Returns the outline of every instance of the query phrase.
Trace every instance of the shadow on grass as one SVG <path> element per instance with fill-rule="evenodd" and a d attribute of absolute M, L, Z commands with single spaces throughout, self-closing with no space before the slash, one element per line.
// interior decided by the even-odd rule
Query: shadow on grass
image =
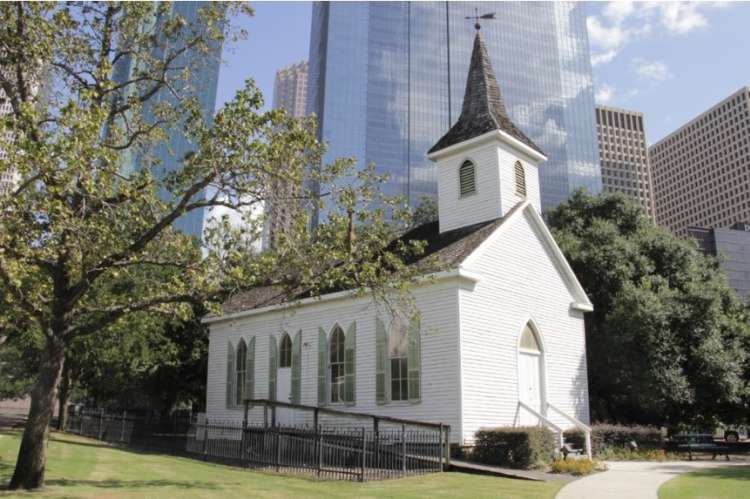
<path fill-rule="evenodd" d="M 690 476 L 698 478 L 725 479 L 750 481 L 750 465 L 735 465 L 737 466 L 732 466 L 709 469 L 698 470 L 690 473 Z"/>
<path fill-rule="evenodd" d="M 55 479 L 50 479 L 45 482 L 45 486 L 68 487 L 90 487 L 112 489 L 122 488 L 127 489 L 143 488 L 166 487 L 176 488 L 186 490 L 193 489 L 216 490 L 228 485 L 234 485 L 226 482 L 220 485 L 212 482 L 164 480 L 119 480 L 113 479 L 95 480 Z"/>

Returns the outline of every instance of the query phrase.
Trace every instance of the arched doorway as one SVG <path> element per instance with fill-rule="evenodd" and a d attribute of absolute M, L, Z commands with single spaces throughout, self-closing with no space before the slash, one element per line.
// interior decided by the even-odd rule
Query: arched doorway
<path fill-rule="evenodd" d="M 519 400 L 539 413 L 543 415 L 544 393 L 543 354 L 542 344 L 538 335 L 531 323 L 527 323 L 521 335 L 518 352 L 518 378 Z M 538 418 L 526 410 L 521 410 L 519 415 L 520 425 L 527 426 L 540 424 Z"/>

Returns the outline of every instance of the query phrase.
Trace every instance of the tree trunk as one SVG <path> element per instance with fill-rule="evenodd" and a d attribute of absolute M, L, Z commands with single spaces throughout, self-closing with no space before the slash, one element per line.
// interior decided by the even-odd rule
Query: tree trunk
<path fill-rule="evenodd" d="M 58 394 L 58 421 L 57 430 L 62 431 L 66 430 L 68 413 L 67 409 L 72 389 L 73 384 L 69 367 L 67 361 L 63 367 Z"/>
<path fill-rule="evenodd" d="M 9 485 L 9 490 L 26 489 L 35 489 L 44 486 L 44 475 L 46 463 L 46 451 L 49 434 L 49 426 L 54 412 L 56 391 L 59 383 L 64 362 L 64 349 L 62 341 L 54 336 L 47 341 L 47 346 L 43 353 L 38 377 L 31 394 L 31 405 L 20 448 L 14 473 Z"/>

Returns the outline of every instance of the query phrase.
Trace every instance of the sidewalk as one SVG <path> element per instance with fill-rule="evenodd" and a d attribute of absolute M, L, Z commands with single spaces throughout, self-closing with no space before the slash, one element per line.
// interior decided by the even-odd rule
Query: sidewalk
<path fill-rule="evenodd" d="M 564 486 L 557 495 L 556 499 L 658 499 L 658 488 L 665 482 L 680 474 L 701 469 L 737 465 L 747 465 L 746 462 L 728 461 L 709 461 L 635 462 L 606 462 L 610 470 L 579 479 Z"/>

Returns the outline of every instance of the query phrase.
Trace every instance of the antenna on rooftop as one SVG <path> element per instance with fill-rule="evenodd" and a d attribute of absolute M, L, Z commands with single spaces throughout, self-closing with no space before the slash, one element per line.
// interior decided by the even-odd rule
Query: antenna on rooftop
<path fill-rule="evenodd" d="M 475 8 L 475 16 L 466 16 L 465 19 L 470 20 L 474 20 L 475 24 L 474 26 L 477 31 L 481 30 L 480 20 L 492 20 L 496 19 L 494 12 L 490 13 L 486 13 L 481 15 L 478 14 L 478 8 Z"/>

